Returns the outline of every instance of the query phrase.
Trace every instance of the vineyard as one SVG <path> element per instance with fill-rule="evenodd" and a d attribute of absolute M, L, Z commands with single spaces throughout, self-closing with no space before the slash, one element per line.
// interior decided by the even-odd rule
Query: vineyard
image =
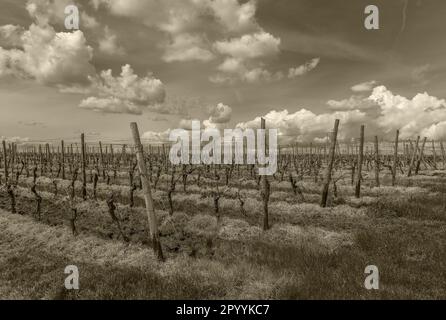
<path fill-rule="evenodd" d="M 169 144 L 140 144 L 139 135 L 127 144 L 85 142 L 84 134 L 75 142 L 18 145 L 4 141 L 1 156 L 0 229 L 1 247 L 0 266 L 0 295 L 39 298 L 249 298 L 256 299 L 357 298 L 368 299 L 391 298 L 446 298 L 446 157 L 443 142 L 420 137 L 402 140 L 395 131 L 395 141 L 382 141 L 379 137 L 367 136 L 366 127 L 358 128 L 358 136 L 346 141 L 338 140 L 338 120 L 330 136 L 324 143 L 297 143 L 279 147 L 277 172 L 272 176 L 259 176 L 255 165 L 173 165 L 169 160 Z M 69 264 L 78 264 L 81 274 L 81 291 L 72 293 L 63 290 L 63 267 Z M 378 265 L 382 279 L 380 291 L 364 290 L 364 268 L 368 265 Z M 19 252 L 8 256 L 13 249 Z"/>

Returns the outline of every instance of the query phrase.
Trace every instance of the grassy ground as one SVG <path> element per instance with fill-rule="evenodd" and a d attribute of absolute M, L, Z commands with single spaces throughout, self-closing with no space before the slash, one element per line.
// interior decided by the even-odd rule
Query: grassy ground
<path fill-rule="evenodd" d="M 310 203 L 293 205 L 279 201 L 272 204 L 271 213 L 275 226 L 264 234 L 252 220 L 225 217 L 221 226 L 216 228 L 214 217 L 203 212 L 192 216 L 177 212 L 173 218 L 161 219 L 164 244 L 169 245 L 176 241 L 178 228 L 182 230 L 180 237 L 190 237 L 196 239 L 186 245 L 192 250 L 167 250 L 168 262 L 158 263 L 150 250 L 143 242 L 126 243 L 119 239 L 110 239 L 87 228 L 75 238 L 64 224 L 37 222 L 31 215 L 21 215 L 0 211 L 0 299 L 243 299 L 406 299 L 446 299 L 446 202 L 444 181 L 429 177 L 413 182 L 415 192 L 401 188 L 384 188 L 380 191 L 365 191 L 367 197 L 360 201 L 346 198 L 347 204 L 332 208 L 321 209 Z M 75 292 L 64 290 L 65 265 L 77 265 L 80 273 L 80 290 Z M 375 264 L 380 270 L 380 289 L 372 291 L 364 289 L 365 266 Z"/>
<path fill-rule="evenodd" d="M 250 196 L 246 200 L 244 217 L 236 208 L 238 201 L 225 197 L 219 202 L 223 218 L 219 223 L 213 213 L 212 199 L 203 199 L 197 194 L 189 195 L 179 192 L 175 195 L 176 211 L 172 218 L 163 210 L 158 210 L 162 240 L 168 262 L 159 263 L 148 246 L 144 209 L 118 205 L 117 213 L 123 218 L 124 232 L 131 238 L 128 243 L 118 237 L 116 228 L 109 216 L 104 201 L 91 201 L 80 204 L 79 210 L 83 212 L 78 222 L 79 235 L 74 238 L 67 225 L 68 210 L 65 202 L 41 191 L 43 214 L 42 222 L 31 215 L 35 207 L 33 196 L 25 189 L 17 191 L 18 215 L 0 209 L 0 298 L 5 299 L 330 299 L 446 299 L 446 182 L 444 178 L 429 176 L 418 176 L 411 179 L 399 179 L 400 187 L 363 188 L 363 198 L 359 200 L 352 198 L 353 188 L 346 184 L 339 187 L 343 205 L 322 209 L 317 204 L 319 185 L 309 183 L 303 186 L 306 203 L 301 203 L 291 196 L 287 185 L 275 192 L 270 208 L 273 227 L 265 233 L 261 229 L 261 201 Z M 80 271 L 80 291 L 64 290 L 65 266 L 75 264 Z M 364 270 L 367 265 L 377 265 L 380 273 L 380 289 L 371 291 L 364 288 Z M 0 196 L 0 208 L 9 209 L 9 198 L 1 191 Z"/>

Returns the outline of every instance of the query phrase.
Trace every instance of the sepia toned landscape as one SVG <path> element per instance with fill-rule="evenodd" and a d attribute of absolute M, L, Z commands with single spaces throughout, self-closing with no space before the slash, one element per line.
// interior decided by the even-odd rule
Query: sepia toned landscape
<path fill-rule="evenodd" d="M 446 299 L 446 76 L 443 10 L 446 4 L 440 1 L 375 1 L 380 19 L 368 20 L 368 1 L 276 0 L 124 1 L 112 0 L 70 1 L 34 0 L 22 1 L 2 0 L 0 24 L 0 299 L 71 299 L 228 300 L 385 299 Z M 76 281 L 66 284 L 75 269 Z M 235 137 L 221 138 L 232 129 Z M 269 165 L 272 174 L 260 174 Z M 380 28 L 366 28 L 374 23 Z"/>

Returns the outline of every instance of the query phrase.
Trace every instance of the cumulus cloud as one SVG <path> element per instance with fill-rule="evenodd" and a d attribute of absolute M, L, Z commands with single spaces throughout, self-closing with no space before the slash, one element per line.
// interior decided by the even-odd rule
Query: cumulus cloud
<path fill-rule="evenodd" d="M 22 35 L 24 34 L 25 30 L 24 28 L 20 26 L 10 25 L 3 25 L 5 26 L 0 26 L 0 46 L 4 48 L 17 47 L 22 47 L 23 44 L 22 39 Z"/>
<path fill-rule="evenodd" d="M 422 136 L 424 136 L 428 137 L 432 139 L 436 139 L 438 140 L 445 139 L 446 135 L 446 121 L 442 121 L 435 124 L 433 124 L 429 127 L 424 129 L 421 133 Z"/>
<path fill-rule="evenodd" d="M 232 112 L 232 108 L 222 103 L 220 103 L 216 106 L 211 106 L 208 111 L 209 111 L 209 121 L 213 123 L 215 123 L 222 124 L 227 123 L 231 120 Z"/>
<path fill-rule="evenodd" d="M 275 73 L 271 73 L 271 72 L 265 69 L 261 68 L 256 68 L 249 70 L 245 71 L 242 75 L 242 79 L 249 83 L 268 82 L 278 81 L 282 79 L 284 77 L 283 73 L 279 71 Z"/>
<path fill-rule="evenodd" d="M 326 142 L 336 119 L 340 119 L 340 129 L 338 137 L 341 141 L 349 141 L 359 136 L 360 125 L 366 124 L 366 137 L 370 138 L 376 135 L 384 139 L 394 139 L 395 130 L 399 129 L 401 139 L 413 138 L 419 135 L 438 140 L 446 138 L 446 100 L 432 96 L 427 93 L 419 93 L 410 99 L 393 93 L 384 86 L 376 86 L 369 97 L 359 96 L 353 96 L 348 99 L 338 101 L 330 100 L 329 105 L 334 109 L 328 112 L 318 114 L 303 108 L 291 114 L 287 109 L 279 111 L 274 110 L 261 117 L 257 117 L 250 121 L 238 123 L 236 127 L 243 129 L 260 127 L 261 118 L 265 118 L 267 128 L 278 129 L 280 143 L 305 142 L 311 142 L 322 143 Z M 210 109 L 210 117 L 203 122 L 203 128 L 224 128 L 224 121 L 229 120 L 229 107 L 219 103 L 216 107 Z M 183 129 L 191 129 L 191 119 L 182 119 L 179 125 Z"/>
<path fill-rule="evenodd" d="M 441 131 L 442 126 L 440 123 L 446 121 L 446 101 L 430 95 L 426 92 L 417 94 L 411 99 L 398 95 L 394 94 L 384 86 L 377 86 L 373 91 L 369 98 L 380 107 L 380 115 L 376 121 L 378 126 L 386 133 L 400 129 L 402 139 L 418 135 L 422 132 L 429 132 L 437 134 Z"/>
<path fill-rule="evenodd" d="M 224 37 L 229 33 L 237 34 L 256 31 L 258 28 L 255 20 L 256 2 L 252 0 L 241 4 L 238 0 L 166 0 L 162 1 L 154 0 L 138 1 L 132 0 L 128 1 L 116 0 L 92 0 L 93 5 L 96 9 L 103 6 L 115 15 L 137 18 L 147 26 L 156 28 L 166 34 L 168 40 L 163 44 L 164 49 L 163 60 L 167 62 L 184 61 L 195 61 L 206 62 L 212 60 L 214 56 L 212 43 L 219 38 Z"/>
<path fill-rule="evenodd" d="M 102 71 L 100 76 L 90 77 L 92 83 L 92 87 L 100 97 L 90 97 L 82 101 L 79 106 L 82 108 L 108 113 L 119 113 L 142 114 L 145 109 L 150 109 L 151 106 L 157 105 L 163 103 L 165 99 L 165 89 L 163 83 L 158 79 L 154 78 L 152 74 L 148 74 L 144 77 L 140 77 L 136 75 L 130 65 L 126 65 L 122 67 L 120 76 L 114 77 L 111 70 Z"/>
<path fill-rule="evenodd" d="M 244 35 L 238 38 L 233 38 L 229 40 L 221 41 L 217 41 L 214 45 L 215 48 L 219 53 L 230 56 L 237 59 L 250 59 L 274 55 L 278 53 L 281 40 L 266 32 L 262 31 L 257 33 Z"/>
<path fill-rule="evenodd" d="M 6 75 L 13 75 L 17 77 L 34 79 L 40 83 L 47 85 L 60 87 L 78 85 L 85 85 L 88 81 L 88 76 L 95 73 L 94 67 L 91 63 L 92 55 L 92 48 L 87 45 L 86 40 L 82 31 L 77 31 L 68 33 L 64 32 L 56 33 L 52 27 L 33 24 L 20 36 L 21 48 L 15 48 L 7 50 L 0 47 L 0 77 Z"/>
<path fill-rule="evenodd" d="M 305 75 L 306 74 L 311 71 L 317 67 L 320 61 L 320 58 L 315 58 L 310 61 L 306 63 L 305 64 L 295 68 L 290 68 L 288 74 L 288 78 L 290 78 L 290 79 Z"/>
<path fill-rule="evenodd" d="M 357 84 L 351 87 L 351 90 L 355 92 L 367 92 L 373 90 L 373 89 L 376 85 L 377 82 L 373 80 L 374 81 L 370 81 Z"/>
<path fill-rule="evenodd" d="M 270 112 L 264 116 L 268 128 L 277 128 L 282 141 L 312 141 L 319 142 L 324 141 L 332 127 L 335 119 L 340 119 L 341 123 L 339 138 L 343 140 L 347 140 L 358 135 L 358 131 L 361 124 L 366 124 L 366 134 L 370 136 L 377 135 L 385 139 L 392 138 L 396 130 L 400 129 L 400 135 L 402 139 L 412 138 L 421 135 L 433 139 L 446 139 L 446 101 L 425 93 L 419 93 L 411 99 L 394 94 L 384 86 L 376 86 L 369 97 L 355 96 L 339 101 L 332 100 L 327 103 L 333 111 L 320 114 L 316 114 L 306 109 L 302 109 L 294 113 L 290 113 L 286 110 Z M 261 116 L 254 119 L 254 120 L 237 124 L 241 128 L 259 128 Z"/>
<path fill-rule="evenodd" d="M 257 27 L 257 23 L 255 19 L 256 7 L 256 2 L 252 0 L 242 4 L 240 4 L 238 0 L 215 0 L 210 2 L 210 6 L 218 20 L 228 31 L 244 32 L 254 31 Z"/>
<path fill-rule="evenodd" d="M 341 119 L 342 129 L 339 135 L 339 139 L 346 139 L 354 135 L 358 126 L 368 117 L 365 113 L 358 110 L 342 111 L 330 113 L 316 114 L 306 109 L 302 109 L 292 114 L 288 110 L 276 111 L 272 111 L 262 117 L 266 120 L 266 124 L 267 128 L 271 128 L 278 129 L 280 138 L 282 142 L 291 142 L 295 141 L 304 142 L 316 141 L 316 139 L 321 139 L 325 138 L 332 128 L 336 119 Z M 238 124 L 237 127 L 242 129 L 251 128 L 260 128 L 261 117 L 254 118 L 254 120 Z"/>
<path fill-rule="evenodd" d="M 29 14 L 39 25 L 44 26 L 53 23 L 60 23 L 64 21 L 65 17 L 64 11 L 67 6 L 73 4 L 73 1 L 69 0 L 27 0 L 26 8 Z"/>
<path fill-rule="evenodd" d="M 258 25 L 255 20 L 256 2 L 252 0 L 241 4 L 238 0 L 165 0 L 161 1 L 157 0 L 147 0 L 143 1 L 133 0 L 92 0 L 93 6 L 97 9 L 101 6 L 105 7 L 114 15 L 138 18 L 148 26 L 154 27 L 171 34 L 176 34 L 193 32 L 197 30 L 209 25 L 209 23 L 218 22 L 223 29 L 234 32 L 245 32 L 250 31 Z"/>
<path fill-rule="evenodd" d="M 257 1 L 221 0 L 166 0 L 162 1 L 152 0 L 143 1 L 101 0 L 93 0 L 92 2 L 95 8 L 102 6 L 108 9 L 112 14 L 121 16 L 138 18 L 147 26 L 156 28 L 166 34 L 166 39 L 163 43 L 164 52 L 162 59 L 167 63 L 191 61 L 206 62 L 220 58 L 224 61 L 217 67 L 218 73 L 209 77 L 211 82 L 219 84 L 233 84 L 239 81 L 252 83 L 276 81 L 284 78 L 283 72 L 266 70 L 263 59 L 277 55 L 280 51 L 280 39 L 265 31 L 256 20 Z M 296 72 L 302 72 L 299 68 Z"/>
<path fill-rule="evenodd" d="M 232 108 L 222 103 L 216 104 L 218 105 L 208 107 L 208 112 L 209 118 L 203 121 L 202 122 L 202 128 L 209 128 L 224 129 L 231 119 L 232 115 Z M 189 118 L 184 118 L 179 121 L 178 127 L 185 130 L 192 130 L 192 121 L 200 121 L 200 120 Z"/>
<path fill-rule="evenodd" d="M 414 138 L 418 135 L 424 136 L 435 139 L 442 139 L 446 138 L 446 100 L 432 96 L 425 92 L 417 94 L 412 98 L 408 98 L 403 96 L 394 94 L 384 86 L 376 86 L 368 97 L 355 95 L 347 99 L 338 101 L 332 100 L 328 101 L 327 103 L 331 109 L 336 110 L 364 111 L 367 115 L 367 131 L 371 135 L 377 135 L 384 138 L 392 138 L 396 130 L 400 130 L 400 135 L 402 139 Z"/>
<path fill-rule="evenodd" d="M 375 103 L 366 97 L 358 95 L 354 95 L 349 98 L 341 100 L 330 100 L 326 103 L 331 109 L 336 110 L 346 110 L 363 109 L 367 109 L 371 108 L 376 107 L 376 103 Z"/>

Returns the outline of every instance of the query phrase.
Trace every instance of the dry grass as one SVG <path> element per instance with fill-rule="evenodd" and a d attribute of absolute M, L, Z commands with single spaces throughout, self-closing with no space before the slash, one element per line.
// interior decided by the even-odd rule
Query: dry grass
<path fill-rule="evenodd" d="M 246 191 L 245 216 L 238 213 L 236 199 L 222 198 L 220 202 L 222 217 L 219 223 L 213 212 L 212 199 L 182 193 L 174 194 L 176 211 L 172 217 L 165 211 L 158 210 L 161 237 L 168 257 L 167 263 L 159 263 L 142 239 L 147 237 L 144 212 L 141 208 L 130 209 L 118 204 L 118 214 L 125 218 L 125 233 L 138 228 L 130 244 L 115 238 L 109 239 L 106 234 L 115 228 L 108 215 L 105 203 L 89 201 L 78 206 L 85 213 L 79 221 L 81 234 L 74 238 L 64 224 L 65 212 L 53 213 L 51 225 L 37 222 L 29 215 L 23 216 L 0 211 L 0 298 L 63 299 L 255 299 L 446 299 L 446 199 L 443 181 L 431 176 L 400 181 L 413 184 L 409 187 L 364 188 L 362 199 L 351 198 L 352 187 L 343 185 L 339 189 L 347 204 L 322 209 L 314 203 L 293 203 L 284 191 L 288 186 L 284 183 L 276 183 L 278 189 L 270 206 L 272 228 L 266 232 L 261 230 L 261 209 L 259 200 L 249 196 L 257 190 Z M 81 276 L 81 290 L 74 293 L 63 290 L 64 268 L 70 264 L 78 265 Z M 371 264 L 377 265 L 381 275 L 380 290 L 370 292 L 364 288 L 364 268 Z M 33 200 L 27 190 L 18 189 L 18 206 Z M 315 183 L 304 182 L 306 201 L 318 187 Z M 53 200 L 51 194 L 40 192 L 45 199 L 44 208 Z M 3 207 L 8 207 L 4 197 L 0 202 Z M 115 191 L 126 191 L 119 185 Z M 158 192 L 155 197 L 161 198 L 164 193 Z"/>

